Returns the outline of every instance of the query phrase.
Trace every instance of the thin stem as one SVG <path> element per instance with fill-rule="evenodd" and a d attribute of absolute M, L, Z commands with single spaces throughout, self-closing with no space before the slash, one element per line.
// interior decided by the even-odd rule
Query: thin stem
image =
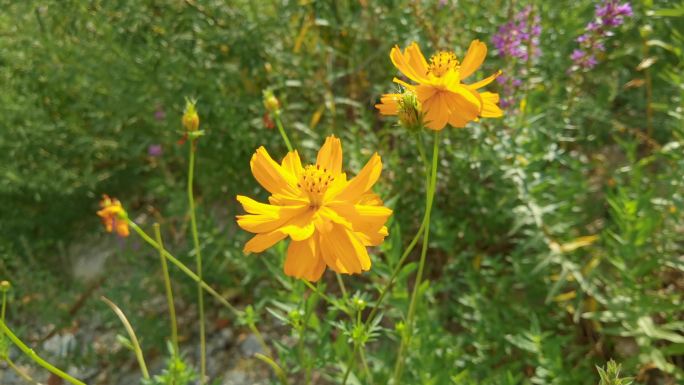
<path fill-rule="evenodd" d="M 274 371 L 276 375 L 279 379 L 283 385 L 289 385 L 286 374 L 278 364 L 269 357 L 259 353 L 256 353 L 254 357 L 269 365 Z"/>
<path fill-rule="evenodd" d="M 236 316 L 240 317 L 243 313 L 232 305 L 209 285 L 198 277 L 197 275 L 180 261 L 166 250 L 165 249 L 161 249 L 164 256 L 185 274 L 200 285 L 205 291 L 211 295 L 220 303 L 231 311 Z M 128 221 L 129 227 L 133 229 L 142 239 L 156 249 L 160 249 L 159 245 L 136 224 L 129 219 Z"/>
<path fill-rule="evenodd" d="M 358 350 L 358 344 L 354 342 L 354 348 L 352 354 L 349 359 L 347 363 L 346 369 L 343 378 L 342 385 L 346 385 L 348 379 L 350 374 L 351 374 L 351 369 L 354 364 L 355 360 Z"/>
<path fill-rule="evenodd" d="M 286 133 L 281 120 L 281 113 L 280 111 L 276 111 L 273 115 L 274 115 L 275 122 L 282 137 L 288 149 L 288 151 L 293 151 L 293 148 L 289 139 Z"/>
<path fill-rule="evenodd" d="M 429 241 L 430 225 L 430 217 L 434 199 L 439 155 L 439 130 L 434 133 L 433 155 L 430 182 L 427 191 L 426 222 L 418 270 L 409 306 L 407 318 L 407 334 L 402 337 L 394 373 L 393 378 L 393 384 L 399 384 L 404 366 L 404 356 L 413 333 L 413 329 L 415 313 L 418 300 L 418 292 L 421 285 L 424 269 Z"/>
<path fill-rule="evenodd" d="M 164 247 L 161 235 L 159 223 L 155 223 L 153 226 L 156 240 L 160 256 L 161 263 L 169 312 L 171 324 L 172 343 L 174 350 L 174 354 L 177 355 L 181 352 L 179 350 L 178 333 L 176 315 L 173 293 L 167 263 L 164 254 Z"/>
<path fill-rule="evenodd" d="M 6 335 L 23 353 L 36 363 L 62 379 L 74 385 L 86 385 L 85 383 L 71 376 L 52 365 L 40 357 L 30 348 L 19 339 L 9 328 L 5 323 L 6 322 L 0 320 L 0 331 Z"/>
<path fill-rule="evenodd" d="M 308 281 L 303 279 L 302 282 L 322 298 L 331 305 L 344 313 L 351 316 L 351 312 L 347 309 L 341 306 L 336 302 L 322 292 Z"/>
<path fill-rule="evenodd" d="M 0 318 L 4 323 L 5 319 L 6 310 L 7 294 L 7 290 L 2 290 L 2 304 L 0 312 L 1 312 L 0 317 Z"/>
<path fill-rule="evenodd" d="M 189 147 L 189 159 L 188 176 L 187 191 L 190 213 L 192 234 L 194 246 L 194 250 L 196 259 L 196 270 L 200 282 L 203 280 L 201 251 L 198 234 L 193 189 L 193 183 L 195 160 L 195 156 L 197 141 L 191 141 Z M 200 385 L 204 384 L 206 380 L 206 333 L 205 326 L 204 303 L 202 285 L 198 283 L 197 291 L 198 293 L 198 309 L 200 321 Z"/>
<path fill-rule="evenodd" d="M 255 336 L 262 349 L 264 353 L 269 354 L 269 350 L 270 350 L 267 345 L 263 336 L 258 329 L 255 324 L 251 324 L 250 323 L 249 328 Z"/>
<path fill-rule="evenodd" d="M 386 285 L 382 290 L 378 299 L 375 303 L 373 308 L 367 318 L 365 324 L 366 329 L 374 319 L 378 312 L 380 306 L 394 284 L 395 280 L 409 255 L 416 245 L 426 226 L 426 220 L 427 216 L 425 216 L 418 230 L 400 258 L 389 279 Z"/>
<path fill-rule="evenodd" d="M 341 292 L 345 301 L 348 299 L 348 296 L 346 288 L 341 276 L 339 273 L 335 272 L 336 278 L 338 283 L 340 287 Z"/>
<path fill-rule="evenodd" d="M 110 307 L 120 320 L 123 324 L 128 334 L 136 356 L 139 365 L 143 376 L 145 379 L 149 379 L 149 373 L 144 359 L 143 352 L 141 346 L 132 326 L 123 312 L 120 308 L 106 297 L 103 296 L 99 298 L 104 302 Z"/>
<path fill-rule="evenodd" d="M 365 349 L 361 349 L 360 348 L 359 353 L 364 370 L 366 377 L 366 383 L 369 385 L 373 385 L 373 381 L 372 374 L 369 367 L 365 354 Z"/>
<path fill-rule="evenodd" d="M 311 381 L 311 368 L 309 364 L 310 360 L 305 360 L 304 355 L 304 346 L 306 339 L 306 333 L 308 324 L 313 313 L 313 309 L 308 306 L 309 299 L 315 306 L 317 292 L 313 292 L 311 299 L 303 298 L 304 308 L 305 313 L 304 315 L 302 327 L 300 333 L 298 344 L 298 348 L 300 357 L 300 361 L 304 365 L 305 377 L 305 384 L 309 385 Z M 321 286 L 318 283 L 317 286 Z"/>
<path fill-rule="evenodd" d="M 14 364 L 14 362 L 8 357 L 7 357 L 3 360 L 5 360 L 11 369 L 13 369 L 17 374 L 19 376 L 25 381 L 35 385 L 41 385 L 40 383 L 35 380 L 22 370 Z"/>

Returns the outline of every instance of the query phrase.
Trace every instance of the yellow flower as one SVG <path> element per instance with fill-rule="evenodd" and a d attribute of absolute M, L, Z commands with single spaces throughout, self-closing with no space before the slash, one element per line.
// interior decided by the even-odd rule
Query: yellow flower
<path fill-rule="evenodd" d="M 494 80 L 501 74 L 501 70 L 478 82 L 467 84 L 461 82 L 476 71 L 483 63 L 487 52 L 487 46 L 478 40 L 473 40 L 462 62 L 459 62 L 455 54 L 448 51 L 440 51 L 433 55 L 428 63 L 417 44 L 413 43 L 402 52 L 397 45 L 391 49 L 390 56 L 393 63 L 404 75 L 418 84 L 413 85 L 396 78 L 393 80 L 415 93 L 422 107 L 426 126 L 433 130 L 442 130 L 447 123 L 454 127 L 463 127 L 470 121 L 476 120 L 480 117 L 500 117 L 504 114 L 497 105 L 500 97 L 497 93 L 477 91 Z M 400 110 L 398 103 L 401 98 L 401 94 L 385 94 L 381 99 L 381 103 L 376 106 L 382 115 L 397 115 Z"/>
<path fill-rule="evenodd" d="M 129 230 L 127 218 L 127 215 L 119 200 L 115 198 L 111 198 L 107 195 L 103 195 L 103 199 L 100 203 L 101 210 L 97 211 L 97 215 L 100 216 L 107 232 L 115 231 L 119 236 L 124 237 L 129 236 Z"/>
<path fill-rule="evenodd" d="M 327 266 L 337 272 L 347 274 L 361 273 L 370 269 L 372 264 L 366 247 L 379 245 L 388 233 L 385 223 L 393 211 L 383 206 L 382 200 L 371 191 L 382 170 L 381 158 L 376 152 L 356 176 L 349 180 L 342 170 L 342 149 L 340 139 L 330 135 L 318 153 L 316 163 L 303 167 L 297 150 L 289 152 L 279 165 L 272 159 L 264 147 L 257 149 L 250 162 L 252 172 L 256 180 L 271 194 L 268 199 L 270 204 L 261 203 L 245 196 L 236 196 L 248 214 L 237 216 L 237 223 L 242 229 L 257 234 L 244 245 L 244 252 L 260 253 L 288 236 L 292 239 L 288 248 L 284 269 L 286 275 L 313 281 L 318 281 Z"/>

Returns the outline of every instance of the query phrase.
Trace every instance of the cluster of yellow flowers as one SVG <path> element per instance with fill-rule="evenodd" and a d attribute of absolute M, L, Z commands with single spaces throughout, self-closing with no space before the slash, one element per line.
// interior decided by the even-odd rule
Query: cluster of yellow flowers
<path fill-rule="evenodd" d="M 298 152 L 290 151 L 278 164 L 263 147 L 258 147 L 250 162 L 251 171 L 258 183 L 269 192 L 268 203 L 261 203 L 240 194 L 237 199 L 247 213 L 237 216 L 237 223 L 242 229 L 255 234 L 244 246 L 245 253 L 260 253 L 286 238 L 290 238 L 284 270 L 287 275 L 312 281 L 318 281 L 327 267 L 338 273 L 353 274 L 369 270 L 372 264 L 366 247 L 380 245 L 388 234 L 386 223 L 392 212 L 372 190 L 382 171 L 382 160 L 376 152 L 355 177 L 349 179 L 342 169 L 343 154 L 341 141 L 334 136 L 329 136 L 319 151 L 315 163 L 303 165 Z M 398 115 L 402 124 L 408 127 L 426 127 L 432 130 L 442 130 L 447 124 L 459 128 L 482 117 L 500 117 L 504 114 L 498 106 L 499 96 L 495 93 L 478 91 L 499 77 L 501 70 L 480 81 L 468 84 L 461 82 L 473 74 L 483 64 L 487 51 L 485 44 L 475 39 L 461 62 L 453 52 L 440 51 L 431 56 L 428 62 L 416 43 L 412 43 L 403 51 L 396 45 L 390 52 L 391 61 L 414 85 L 394 77 L 395 82 L 403 87 L 403 93 L 384 94 L 376 108 L 384 115 Z M 126 215 L 119 201 L 105 196 L 98 213 L 103 219 L 108 232 L 115 230 L 122 236 L 129 235 Z M 182 121 L 188 132 L 196 131 L 200 122 L 193 104 L 184 115 Z M 277 99 L 271 98 L 269 108 L 278 108 Z"/>

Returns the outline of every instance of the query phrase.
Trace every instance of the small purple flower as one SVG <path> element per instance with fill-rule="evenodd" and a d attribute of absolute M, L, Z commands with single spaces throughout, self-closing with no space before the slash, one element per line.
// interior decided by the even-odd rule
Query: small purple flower
<path fill-rule="evenodd" d="M 157 121 L 161 121 L 165 120 L 166 116 L 166 112 L 165 111 L 161 105 L 158 105 L 155 111 L 154 116 Z"/>
<path fill-rule="evenodd" d="M 625 18 L 633 15 L 631 5 L 628 3 L 619 4 L 617 0 L 607 0 L 595 6 L 595 18 L 586 25 L 585 29 L 585 33 L 575 38 L 581 49 L 575 49 L 570 56 L 574 64 L 569 72 L 580 70 L 586 70 L 591 69 L 598 64 L 596 53 L 606 51 L 605 39 L 614 34 L 613 29 L 623 24 Z"/>
<path fill-rule="evenodd" d="M 159 157 L 163 155 L 163 148 L 161 144 L 153 144 L 148 147 L 148 155 L 152 157 Z"/>
<path fill-rule="evenodd" d="M 515 95 L 523 84 L 523 79 L 528 75 L 527 66 L 518 69 L 514 68 L 519 61 L 528 62 L 541 56 L 540 44 L 541 28 L 541 20 L 537 12 L 533 12 L 532 6 L 527 6 L 513 15 L 512 19 L 499 27 L 497 33 L 492 37 L 492 42 L 498 51 L 498 55 L 509 63 L 509 68 L 504 72 L 518 74 L 520 78 L 509 76 L 501 76 L 496 79 L 501 87 L 501 96 L 500 105 L 503 109 L 518 105 Z"/>

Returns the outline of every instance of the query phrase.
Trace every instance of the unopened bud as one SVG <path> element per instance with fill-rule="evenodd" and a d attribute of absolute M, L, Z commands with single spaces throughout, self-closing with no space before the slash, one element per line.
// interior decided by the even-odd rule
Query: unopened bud
<path fill-rule="evenodd" d="M 280 108 L 280 104 L 278 100 L 270 89 L 267 89 L 263 91 L 263 103 L 266 109 L 270 112 L 275 114 L 279 112 Z"/>
<path fill-rule="evenodd" d="M 422 125 L 422 116 L 421 105 L 416 95 L 413 91 L 405 91 L 398 101 L 398 117 L 402 126 L 410 130 L 419 129 Z"/>
<path fill-rule="evenodd" d="M 196 100 L 186 98 L 186 104 L 183 116 L 182 117 L 182 123 L 184 127 L 188 132 L 192 132 L 197 131 L 199 127 L 200 121 L 196 108 Z"/>
<path fill-rule="evenodd" d="M 0 282 L 0 291 L 3 292 L 9 291 L 11 288 L 11 284 L 9 281 L 5 280 L 1 281 Z"/>

